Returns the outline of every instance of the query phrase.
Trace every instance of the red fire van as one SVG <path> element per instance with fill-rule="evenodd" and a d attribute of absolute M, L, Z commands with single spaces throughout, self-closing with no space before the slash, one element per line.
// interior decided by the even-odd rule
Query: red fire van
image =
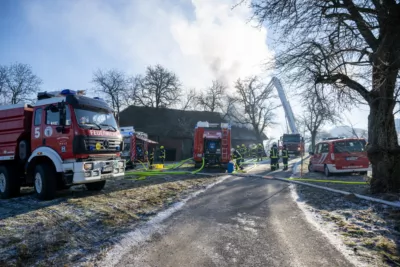
<path fill-rule="evenodd" d="M 348 138 L 346 139 L 326 140 L 318 143 L 315 147 L 314 152 L 310 152 L 311 157 L 308 168 L 310 172 L 317 171 L 324 172 L 326 177 L 336 173 L 347 173 L 358 172 L 365 175 L 369 169 L 369 165 L 370 165 L 365 148 L 366 144 L 365 139 Z"/>

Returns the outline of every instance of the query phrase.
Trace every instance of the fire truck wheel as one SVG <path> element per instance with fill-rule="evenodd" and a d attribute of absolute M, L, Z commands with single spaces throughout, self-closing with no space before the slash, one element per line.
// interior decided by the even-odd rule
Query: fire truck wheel
<path fill-rule="evenodd" d="M 103 189 L 106 183 L 106 181 L 100 181 L 98 182 L 89 183 L 85 184 L 85 185 L 87 189 L 87 190 L 92 191 L 99 191 Z"/>
<path fill-rule="evenodd" d="M 9 169 L 4 166 L 0 166 L 0 197 L 1 199 L 5 199 L 17 196 L 19 194 L 20 186 L 19 186 L 17 177 L 13 177 L 13 176 Z"/>
<path fill-rule="evenodd" d="M 331 175 L 331 174 L 326 164 L 324 168 L 324 173 L 326 177 L 332 176 Z"/>
<path fill-rule="evenodd" d="M 43 200 L 50 200 L 54 198 L 55 197 L 56 189 L 57 182 L 55 178 L 56 177 L 56 173 L 53 166 L 52 166 L 48 164 L 43 164 L 36 166 L 34 174 L 34 186 L 36 195 L 38 199 Z"/>

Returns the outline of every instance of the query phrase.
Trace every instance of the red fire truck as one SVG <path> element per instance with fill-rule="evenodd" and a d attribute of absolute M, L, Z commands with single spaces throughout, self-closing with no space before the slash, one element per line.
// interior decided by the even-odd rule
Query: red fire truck
<path fill-rule="evenodd" d="M 284 144 L 286 146 L 288 150 L 289 154 L 293 154 L 296 156 L 304 155 L 305 148 L 304 145 L 304 139 L 300 134 L 297 133 L 293 134 L 285 134 L 280 138 L 280 142 L 279 146 L 281 150 Z"/>
<path fill-rule="evenodd" d="M 213 123 L 203 122 L 199 121 L 195 127 L 194 140 L 193 157 L 197 168 L 202 165 L 203 157 L 206 165 L 217 165 L 224 166 L 228 164 L 231 159 L 231 126 L 227 123 Z"/>
<path fill-rule="evenodd" d="M 84 184 L 88 190 L 100 190 L 104 187 L 106 180 L 123 176 L 125 171 L 125 161 L 120 158 L 120 153 L 123 143 L 111 108 L 102 100 L 98 98 L 90 98 L 69 89 L 65 89 L 60 92 L 49 92 L 39 93 L 37 101 L 34 105 L 20 104 L 0 106 L 0 198 L 8 198 L 18 195 L 21 186 L 34 186 L 37 197 L 42 200 L 55 198 L 56 189 L 64 189 L 77 184 Z"/>
<path fill-rule="evenodd" d="M 120 127 L 120 131 L 123 137 L 124 145 L 121 155 L 127 162 L 127 167 L 131 167 L 134 168 L 138 162 L 148 162 L 148 156 L 146 152 L 150 153 L 149 148 L 150 144 L 154 145 L 159 143 L 149 139 L 147 133 L 135 131 L 133 126 L 129 126 L 127 127 Z"/>

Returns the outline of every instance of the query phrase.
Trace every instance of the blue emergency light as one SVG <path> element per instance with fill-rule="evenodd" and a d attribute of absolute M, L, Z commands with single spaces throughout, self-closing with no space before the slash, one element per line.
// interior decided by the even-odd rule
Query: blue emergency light
<path fill-rule="evenodd" d="M 68 89 L 63 89 L 60 94 L 63 95 L 76 95 L 76 92 L 74 90 Z"/>
<path fill-rule="evenodd" d="M 89 146 L 89 151 L 94 151 L 95 149 L 95 147 L 93 146 Z"/>

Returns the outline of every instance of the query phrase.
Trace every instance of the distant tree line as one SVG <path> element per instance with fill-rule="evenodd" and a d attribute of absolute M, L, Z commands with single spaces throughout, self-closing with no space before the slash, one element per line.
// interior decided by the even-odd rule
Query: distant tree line
<path fill-rule="evenodd" d="M 94 85 L 93 91 L 101 93 L 116 112 L 118 118 L 122 109 L 130 105 L 144 106 L 155 108 L 175 108 L 183 110 L 199 110 L 220 113 L 224 119 L 234 123 L 248 126 L 253 128 L 257 137 L 261 142 L 263 133 L 267 127 L 274 123 L 274 110 L 276 106 L 273 103 L 274 95 L 271 88 L 269 88 L 256 76 L 239 79 L 233 84 L 234 90 L 228 92 L 228 85 L 218 80 L 211 81 L 209 87 L 196 90 L 195 88 L 185 89 L 177 75 L 173 72 L 160 65 L 156 65 L 147 67 L 144 75 L 129 76 L 122 71 L 113 69 L 111 70 L 98 70 L 94 72 L 92 81 Z"/>
<path fill-rule="evenodd" d="M 228 85 L 219 80 L 212 80 L 207 88 L 192 88 L 188 89 L 183 86 L 179 78 L 175 73 L 160 65 L 147 67 L 143 75 L 131 76 L 120 70 L 113 69 L 105 70 L 96 70 L 93 74 L 91 81 L 94 86 L 88 91 L 103 97 L 115 112 L 117 120 L 121 111 L 128 106 L 132 105 L 156 108 L 174 108 L 184 110 L 199 110 L 220 113 L 224 119 L 233 123 L 253 128 L 259 141 L 262 141 L 263 132 L 274 123 L 274 111 L 277 106 L 273 103 L 274 96 L 272 88 L 268 88 L 257 76 L 239 78 L 232 86 L 234 90 L 228 90 Z M 40 89 L 42 80 L 33 73 L 31 66 L 20 63 L 14 63 L 7 66 L 0 65 L 0 105 L 34 101 L 35 95 Z"/>

